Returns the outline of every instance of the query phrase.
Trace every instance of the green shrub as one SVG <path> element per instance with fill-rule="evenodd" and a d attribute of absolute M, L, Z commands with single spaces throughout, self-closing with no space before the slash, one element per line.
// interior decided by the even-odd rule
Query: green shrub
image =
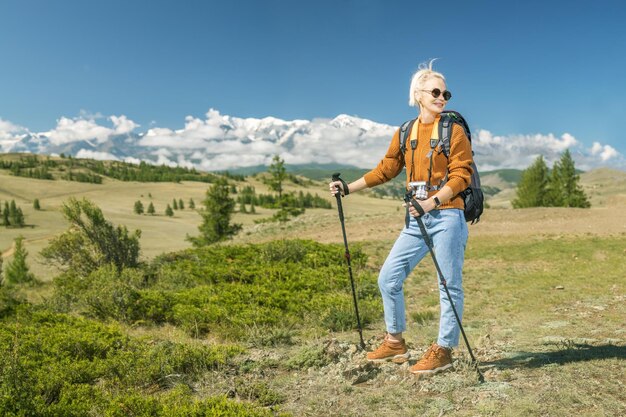
<path fill-rule="evenodd" d="M 338 331 L 356 328 L 350 282 L 341 245 L 326 245 L 310 241 L 292 240 L 241 246 L 214 246 L 188 250 L 160 256 L 144 271 L 126 268 L 119 272 L 112 266 L 101 267 L 85 277 L 70 272 L 55 279 L 55 304 L 60 311 L 76 310 L 91 317 L 103 320 L 114 319 L 129 323 L 157 324 L 167 322 L 179 326 L 193 337 L 201 337 L 210 332 L 234 340 L 245 340 L 255 346 L 267 346 L 289 343 L 300 328 L 315 327 Z M 380 302 L 374 273 L 365 268 L 366 256 L 355 246 L 352 257 L 353 271 L 362 309 L 361 316 L 364 326 L 380 315 Z"/>
<path fill-rule="evenodd" d="M 0 286 L 0 319 L 14 314 L 20 305 L 27 302 L 17 294 L 14 289 L 6 286 Z"/>
<path fill-rule="evenodd" d="M 294 343 L 293 339 L 296 334 L 293 326 L 271 326 L 254 324 L 250 326 L 245 326 L 245 334 L 240 338 L 244 338 L 251 346 L 259 348 L 266 347 L 272 347 L 282 345 L 291 345 Z"/>
<path fill-rule="evenodd" d="M 273 390 L 263 381 L 250 381 L 243 378 L 237 378 L 235 381 L 235 392 L 238 397 L 244 400 L 255 401 L 264 406 L 271 406 L 279 404 L 285 401 L 285 396 Z"/>
<path fill-rule="evenodd" d="M 306 346 L 302 348 L 287 361 L 287 367 L 290 369 L 307 369 L 311 367 L 322 367 L 331 363 L 332 359 L 327 355 L 323 346 L 311 345 L 313 346 Z"/>
<path fill-rule="evenodd" d="M 101 324 L 87 319 L 42 310 L 22 309 L 15 319 L 0 326 L 0 382 L 0 415 L 82 416 L 87 415 L 202 415 L 201 411 L 223 412 L 227 415 L 248 415 L 243 412 L 250 411 L 252 415 L 260 415 L 253 406 L 243 405 L 221 398 L 196 401 L 188 390 L 182 396 L 180 385 L 191 384 L 207 371 L 229 366 L 232 357 L 243 351 L 238 346 L 209 346 L 202 344 L 184 344 L 148 339 L 136 339 L 126 336 L 118 326 Z M 170 388 L 177 394 L 165 394 Z M 183 414 L 176 406 L 189 413 Z"/>

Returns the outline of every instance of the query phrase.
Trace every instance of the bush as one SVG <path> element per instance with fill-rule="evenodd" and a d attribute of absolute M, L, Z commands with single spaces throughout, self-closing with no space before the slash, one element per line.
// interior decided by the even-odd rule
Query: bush
<path fill-rule="evenodd" d="M 71 198 L 64 205 L 62 210 L 65 217 L 70 222 L 70 229 L 52 240 L 48 246 L 41 253 L 43 257 L 67 270 L 85 276 L 103 265 L 114 264 L 119 273 L 124 268 L 131 268 L 139 266 L 139 239 L 142 233 L 138 230 L 131 234 L 125 226 L 115 226 L 104 218 L 102 211 L 92 202 L 86 199 L 78 200 Z"/>
<path fill-rule="evenodd" d="M 129 338 L 118 326 L 102 324 L 85 319 L 41 310 L 24 309 L 12 322 L 4 322 L 0 328 L 0 396 L 0 415 L 76 416 L 93 415 L 140 415 L 144 416 L 201 415 L 216 413 L 224 415 L 266 415 L 263 411 L 251 405 L 238 404 L 221 397 L 199 401 L 194 399 L 186 385 L 194 382 L 207 371 L 229 366 L 232 357 L 243 351 L 238 346 L 208 346 L 201 344 L 182 344 L 158 340 Z"/>
<path fill-rule="evenodd" d="M 287 361 L 287 367 L 290 369 L 307 369 L 311 367 L 322 367 L 332 363 L 332 358 L 328 355 L 327 355 L 323 346 L 314 346 L 306 346 L 301 349 Z"/>
<path fill-rule="evenodd" d="M 351 289 L 343 253 L 343 247 L 339 245 L 326 245 L 311 241 L 291 240 L 243 246 L 208 247 L 164 255 L 156 259 L 151 266 L 150 290 L 159 290 L 171 295 L 171 311 L 163 311 L 159 316 L 166 317 L 196 337 L 208 332 L 225 332 L 224 336 L 247 341 L 257 346 L 289 343 L 299 328 L 317 326 L 332 330 L 343 330 L 356 328 Z M 368 290 L 375 287 L 376 279 L 372 272 L 365 270 L 366 256 L 355 246 L 352 255 L 352 263 L 359 292 L 362 323 L 366 324 L 381 313 L 378 292 Z"/>
<path fill-rule="evenodd" d="M 290 344 L 300 329 L 313 326 L 334 331 L 353 329 L 357 327 L 349 278 L 343 254 L 344 250 L 341 245 L 326 245 L 310 241 L 292 240 L 245 246 L 211 246 L 163 255 L 155 259 L 145 272 L 134 269 L 125 269 L 118 273 L 114 266 L 101 267 L 84 278 L 76 274 L 65 274 L 54 279 L 55 291 L 54 304 L 59 311 L 76 310 L 90 317 L 103 320 L 114 319 L 129 323 L 157 324 L 167 322 L 180 327 L 193 337 L 201 337 L 210 332 L 229 339 L 246 341 L 255 346 L 271 346 L 279 344 Z M 352 253 L 352 264 L 359 297 L 359 305 L 362 324 L 366 325 L 380 314 L 380 304 L 375 275 L 365 268 L 366 256 L 355 246 Z"/>

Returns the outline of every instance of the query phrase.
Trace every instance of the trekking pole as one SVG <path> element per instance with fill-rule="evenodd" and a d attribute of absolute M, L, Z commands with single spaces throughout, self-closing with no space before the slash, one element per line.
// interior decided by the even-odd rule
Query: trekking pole
<path fill-rule="evenodd" d="M 348 247 L 342 204 L 341 198 L 341 190 L 337 189 L 337 193 L 335 195 L 337 202 L 339 218 L 341 223 L 342 230 L 345 249 L 345 257 L 347 262 L 349 273 L 354 305 L 360 339 L 361 348 L 365 350 L 365 344 L 363 339 L 361 322 L 360 319 L 354 282 L 351 265 L 350 253 Z M 345 183 L 340 177 L 340 173 L 336 173 L 332 175 L 332 181 L 341 181 L 344 185 Z"/>
<path fill-rule="evenodd" d="M 474 356 L 460 319 L 447 286 L 447 284 L 437 261 L 434 251 L 434 246 L 428 234 L 425 226 L 421 218 L 425 213 L 422 207 L 418 204 L 416 200 L 412 198 L 409 192 L 405 197 L 405 202 L 412 205 L 417 210 L 420 215 L 415 217 L 422 234 L 426 243 L 439 276 L 440 281 L 444 288 L 457 322 L 459 326 L 464 340 L 469 352 L 473 364 L 478 374 L 480 383 L 484 383 L 484 377 L 479 369 L 477 360 Z"/>

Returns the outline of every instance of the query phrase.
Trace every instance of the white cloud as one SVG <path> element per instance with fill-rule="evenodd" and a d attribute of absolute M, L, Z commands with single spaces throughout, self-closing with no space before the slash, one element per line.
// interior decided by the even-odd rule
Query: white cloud
<path fill-rule="evenodd" d="M 478 168 L 483 171 L 504 168 L 526 169 L 541 154 L 544 158 L 549 167 L 558 159 L 565 150 L 569 149 L 575 161 L 577 168 L 585 170 L 601 166 L 610 158 L 615 158 L 616 162 L 615 166 L 619 168 L 620 162 L 616 160 L 621 159 L 623 165 L 623 157 L 613 148 L 607 145 L 596 144 L 589 150 L 585 149 L 582 143 L 569 133 L 565 133 L 558 137 L 552 134 L 515 135 L 497 136 L 486 130 L 479 130 L 473 137 L 473 148 L 476 154 L 475 158 Z"/>
<path fill-rule="evenodd" d="M 34 133 L 0 118 L 0 149 L 39 152 L 44 152 L 51 146 L 55 152 L 65 152 L 64 145 L 81 140 L 92 141 L 93 149 L 79 151 L 78 156 L 99 159 L 121 159 L 136 163 L 143 161 L 171 166 L 195 167 L 201 170 L 220 170 L 259 165 L 268 165 L 277 153 L 289 164 L 326 163 L 348 164 L 363 168 L 373 168 L 384 156 L 396 127 L 346 115 L 340 115 L 332 119 L 294 120 L 288 121 L 271 117 L 261 118 L 240 118 L 220 114 L 216 109 L 210 109 L 203 117 L 186 116 L 183 129 L 176 130 L 151 124 L 145 131 L 134 131 L 141 126 L 124 115 L 105 116 L 83 112 L 76 118 L 61 117 L 55 128 L 46 132 Z M 589 148 L 571 134 L 496 135 L 487 130 L 479 130 L 473 134 L 475 158 L 480 171 L 504 168 L 524 169 L 531 164 L 538 155 L 543 155 L 548 165 L 552 165 L 566 149 L 570 150 L 578 168 L 585 170 L 601 166 L 626 168 L 625 158 L 613 147 L 596 142 Z M 109 139 L 115 135 L 128 135 L 122 143 L 116 142 L 114 149 Z"/>
<path fill-rule="evenodd" d="M 117 116 L 114 115 L 109 118 L 115 127 L 113 131 L 117 134 L 126 134 L 132 132 L 136 128 L 141 126 L 129 119 L 125 115 Z"/>
<path fill-rule="evenodd" d="M 123 115 L 119 116 L 112 116 L 108 118 L 113 124 L 114 128 L 103 126 L 96 122 L 96 116 L 83 113 L 79 117 L 71 119 L 66 117 L 62 117 L 58 120 L 55 129 L 41 133 L 49 138 L 54 145 L 60 145 L 85 140 L 94 140 L 98 143 L 104 143 L 112 136 L 118 134 L 125 134 L 129 133 L 139 125 L 134 122 Z"/>
<path fill-rule="evenodd" d="M 76 158 L 82 158 L 100 160 L 113 160 L 118 161 L 119 159 L 114 155 L 106 152 L 102 152 L 82 149 L 75 154 Z"/>
<path fill-rule="evenodd" d="M 610 159 L 618 157 L 619 153 L 612 147 L 608 145 L 602 145 L 598 142 L 594 142 L 592 147 L 590 151 L 592 155 L 598 155 L 602 161 L 607 161 Z"/>
<path fill-rule="evenodd" d="M 19 135 L 27 130 L 26 129 L 1 118 L 0 119 L 0 143 L 6 141 L 12 141 L 19 140 Z"/>

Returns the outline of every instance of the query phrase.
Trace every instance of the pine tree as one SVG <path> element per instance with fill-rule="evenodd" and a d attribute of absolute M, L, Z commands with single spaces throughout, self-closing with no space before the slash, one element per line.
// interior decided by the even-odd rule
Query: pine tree
<path fill-rule="evenodd" d="M 6 227 L 10 226 L 10 211 L 8 202 L 5 201 L 3 213 L 2 211 L 3 223 Z"/>
<path fill-rule="evenodd" d="M 34 199 L 33 204 L 33 208 L 36 210 L 41 210 L 39 199 Z"/>
<path fill-rule="evenodd" d="M 17 206 L 15 202 L 15 200 L 11 200 L 11 202 L 9 206 L 9 221 L 12 226 L 17 226 L 18 220 Z"/>
<path fill-rule="evenodd" d="M 269 185 L 272 190 L 277 192 L 280 200 L 282 197 L 282 193 L 283 189 L 282 185 L 286 177 L 286 170 L 284 165 L 284 161 L 278 156 L 280 155 L 275 155 L 271 164 L 268 170 L 271 176 L 270 180 Z"/>
<path fill-rule="evenodd" d="M 144 212 L 144 207 L 141 201 L 139 200 L 135 202 L 134 206 L 134 210 L 135 214 L 143 214 Z"/>
<path fill-rule="evenodd" d="M 579 183 L 580 177 L 576 174 L 575 165 L 570 153 L 567 149 L 562 155 L 559 161 L 554 164 L 553 173 L 550 183 L 550 190 L 549 195 L 557 201 L 559 206 L 566 207 L 589 208 L 590 204 L 587 197 Z"/>
<path fill-rule="evenodd" d="M 178 204 L 180 210 L 184 210 L 184 203 L 182 199 L 179 199 Z"/>
<path fill-rule="evenodd" d="M 154 215 L 155 213 L 155 208 L 152 202 L 151 201 L 147 209 L 147 213 L 151 215 Z"/>
<path fill-rule="evenodd" d="M 244 203 L 243 204 L 243 200 L 240 204 L 239 208 L 239 212 L 242 213 L 247 213 L 246 207 Z"/>
<path fill-rule="evenodd" d="M 200 213 L 203 219 L 203 223 L 199 226 L 200 236 L 194 237 L 187 236 L 187 239 L 192 242 L 194 246 L 200 247 L 228 239 L 241 230 L 241 224 L 231 224 L 230 220 L 235 208 L 235 202 L 229 195 L 229 188 L 228 183 L 225 178 L 220 178 L 214 184 L 206 193 L 206 198 L 204 201 L 205 209 Z"/>
<path fill-rule="evenodd" d="M 175 214 L 174 213 L 172 207 L 168 204 L 165 211 L 165 215 L 171 217 Z"/>
<path fill-rule="evenodd" d="M 516 193 L 516 197 L 512 202 L 513 208 L 523 208 L 544 206 L 547 197 L 548 173 L 548 169 L 541 154 L 530 167 L 523 171 L 521 179 L 517 187 Z"/>
<path fill-rule="evenodd" d="M 71 227 L 60 235 L 52 239 L 47 247 L 40 252 L 42 256 L 51 262 L 85 276 L 101 266 L 113 264 L 119 273 L 125 268 L 135 268 L 139 266 L 139 259 L 140 248 L 139 241 L 141 234 L 141 230 L 136 230 L 131 234 L 124 225 L 115 226 L 105 218 L 100 208 L 92 202 L 86 199 L 78 200 L 72 197 L 62 206 L 62 212 Z"/>
<path fill-rule="evenodd" d="M 29 270 L 26 260 L 28 254 L 23 246 L 22 242 L 24 238 L 21 235 L 14 240 L 14 252 L 12 261 L 9 262 L 6 269 L 6 279 L 9 284 L 31 283 L 35 281 L 34 275 Z"/>
<path fill-rule="evenodd" d="M 24 227 L 25 223 L 24 215 L 23 214 L 22 209 L 18 207 L 16 210 L 15 219 L 15 226 L 20 227 Z"/>
<path fill-rule="evenodd" d="M 172 205 L 174 210 L 178 210 L 178 203 L 176 199 L 173 199 L 173 203 Z"/>
<path fill-rule="evenodd" d="M 190 198 L 188 206 L 191 209 L 195 209 L 195 203 L 193 199 L 191 198 Z"/>

